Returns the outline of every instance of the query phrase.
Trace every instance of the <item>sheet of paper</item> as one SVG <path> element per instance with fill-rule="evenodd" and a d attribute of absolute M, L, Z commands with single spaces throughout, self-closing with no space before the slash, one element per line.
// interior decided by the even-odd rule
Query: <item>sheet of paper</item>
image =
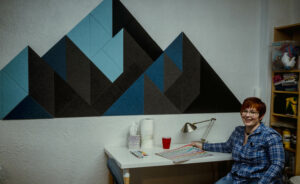
<path fill-rule="evenodd" d="M 181 162 L 196 158 L 205 157 L 205 156 L 209 156 L 212 154 L 209 154 L 205 151 L 193 146 L 190 144 L 189 144 L 181 147 L 169 150 L 164 151 L 159 153 L 155 153 L 158 155 L 173 161 L 174 162 Z"/>

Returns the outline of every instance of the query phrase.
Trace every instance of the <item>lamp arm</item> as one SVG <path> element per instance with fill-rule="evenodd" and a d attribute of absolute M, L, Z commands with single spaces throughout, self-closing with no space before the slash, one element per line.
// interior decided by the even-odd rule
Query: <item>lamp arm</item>
<path fill-rule="evenodd" d="M 210 121 L 211 123 L 211 121 L 215 121 L 216 119 L 215 118 L 211 118 L 211 119 L 198 122 L 191 123 L 195 125 L 196 124 L 202 123 Z"/>
<path fill-rule="evenodd" d="M 211 120 L 207 120 L 205 121 L 210 121 L 210 122 L 205 131 L 201 139 L 201 142 L 205 142 L 208 135 L 216 119 L 214 118 L 209 119 Z"/>

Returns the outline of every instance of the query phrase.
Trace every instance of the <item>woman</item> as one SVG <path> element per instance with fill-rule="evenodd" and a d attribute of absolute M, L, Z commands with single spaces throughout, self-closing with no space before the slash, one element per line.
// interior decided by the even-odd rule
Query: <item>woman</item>
<path fill-rule="evenodd" d="M 275 184 L 282 183 L 282 172 L 284 165 L 284 151 L 281 136 L 273 129 L 265 126 L 261 121 L 266 111 L 266 106 L 259 98 L 251 97 L 244 100 L 240 112 L 242 120 L 245 126 L 236 127 L 227 142 L 221 143 L 205 143 L 193 142 L 192 144 L 197 147 L 204 150 L 218 152 L 223 152 L 232 153 L 232 157 L 234 162 L 231 170 L 227 175 L 215 183 L 218 184 Z"/>

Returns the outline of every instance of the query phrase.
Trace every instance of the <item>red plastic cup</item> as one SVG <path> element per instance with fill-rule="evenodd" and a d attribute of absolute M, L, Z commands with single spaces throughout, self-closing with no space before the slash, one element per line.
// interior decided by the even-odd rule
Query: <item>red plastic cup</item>
<path fill-rule="evenodd" d="M 170 147 L 171 141 L 171 137 L 163 137 L 162 140 L 163 149 L 169 149 Z"/>

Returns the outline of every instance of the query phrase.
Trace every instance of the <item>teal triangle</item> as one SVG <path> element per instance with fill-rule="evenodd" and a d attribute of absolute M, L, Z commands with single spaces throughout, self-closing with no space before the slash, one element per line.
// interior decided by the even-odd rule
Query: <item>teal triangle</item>
<path fill-rule="evenodd" d="M 123 47 L 124 49 L 123 42 L 124 39 L 123 28 L 119 33 L 114 36 L 104 47 L 103 50 L 112 60 L 118 67 L 118 68 L 120 75 L 123 71 Z"/>
<path fill-rule="evenodd" d="M 108 55 L 101 50 L 91 58 L 91 60 L 104 75 L 112 82 L 114 82 L 121 74 L 122 73 L 118 66 L 112 60 Z"/>
<path fill-rule="evenodd" d="M 24 100 L 15 107 L 4 119 L 36 119 L 49 118 L 53 118 L 53 116 L 48 112 L 30 96 L 28 96 L 24 98 Z"/>
<path fill-rule="evenodd" d="M 2 75 L 3 71 L 1 69 L 0 72 L 0 119 L 3 119 L 4 115 L 3 108 L 3 79 Z"/>
<path fill-rule="evenodd" d="M 2 86 L 1 84 L 2 92 L 2 97 L 1 101 L 2 107 L 2 116 L 4 117 L 28 95 L 28 92 L 24 91 L 24 89 L 19 86 L 16 82 L 9 77 L 6 73 L 2 72 Z"/>
<path fill-rule="evenodd" d="M 119 99 L 103 114 L 106 115 L 133 115 L 144 114 L 144 75 L 143 75 L 137 79 L 133 85 L 129 87 Z"/>
<path fill-rule="evenodd" d="M 164 92 L 164 55 L 162 54 L 146 71 L 147 76 L 151 79 L 154 84 L 159 88 L 162 93 Z"/>
<path fill-rule="evenodd" d="M 67 35 L 82 52 L 87 56 L 91 56 L 90 51 L 90 16 L 88 15 L 71 30 Z"/>
<path fill-rule="evenodd" d="M 27 92 L 29 91 L 28 86 L 28 47 L 27 47 L 21 51 L 15 58 L 2 69 L 11 79 L 15 81 L 15 83 L 19 85 L 23 90 Z"/>
<path fill-rule="evenodd" d="M 53 70 L 57 72 L 65 81 L 66 79 L 67 74 L 66 54 L 66 37 L 63 37 L 60 41 L 53 46 L 42 58 L 51 66 Z"/>
<path fill-rule="evenodd" d="M 181 33 L 167 48 L 165 51 L 165 55 L 166 53 L 170 58 L 182 72 L 183 68 L 183 50 L 183 33 Z"/>
<path fill-rule="evenodd" d="M 96 19 L 103 25 L 108 34 L 112 37 L 112 26 L 113 22 L 112 11 L 112 0 L 103 0 L 91 13 L 95 18 Z"/>
<path fill-rule="evenodd" d="M 111 38 L 110 34 L 106 32 L 103 26 L 92 16 L 90 16 L 90 37 L 91 35 L 90 42 L 90 48 L 91 56 L 92 56 L 104 46 Z"/>

